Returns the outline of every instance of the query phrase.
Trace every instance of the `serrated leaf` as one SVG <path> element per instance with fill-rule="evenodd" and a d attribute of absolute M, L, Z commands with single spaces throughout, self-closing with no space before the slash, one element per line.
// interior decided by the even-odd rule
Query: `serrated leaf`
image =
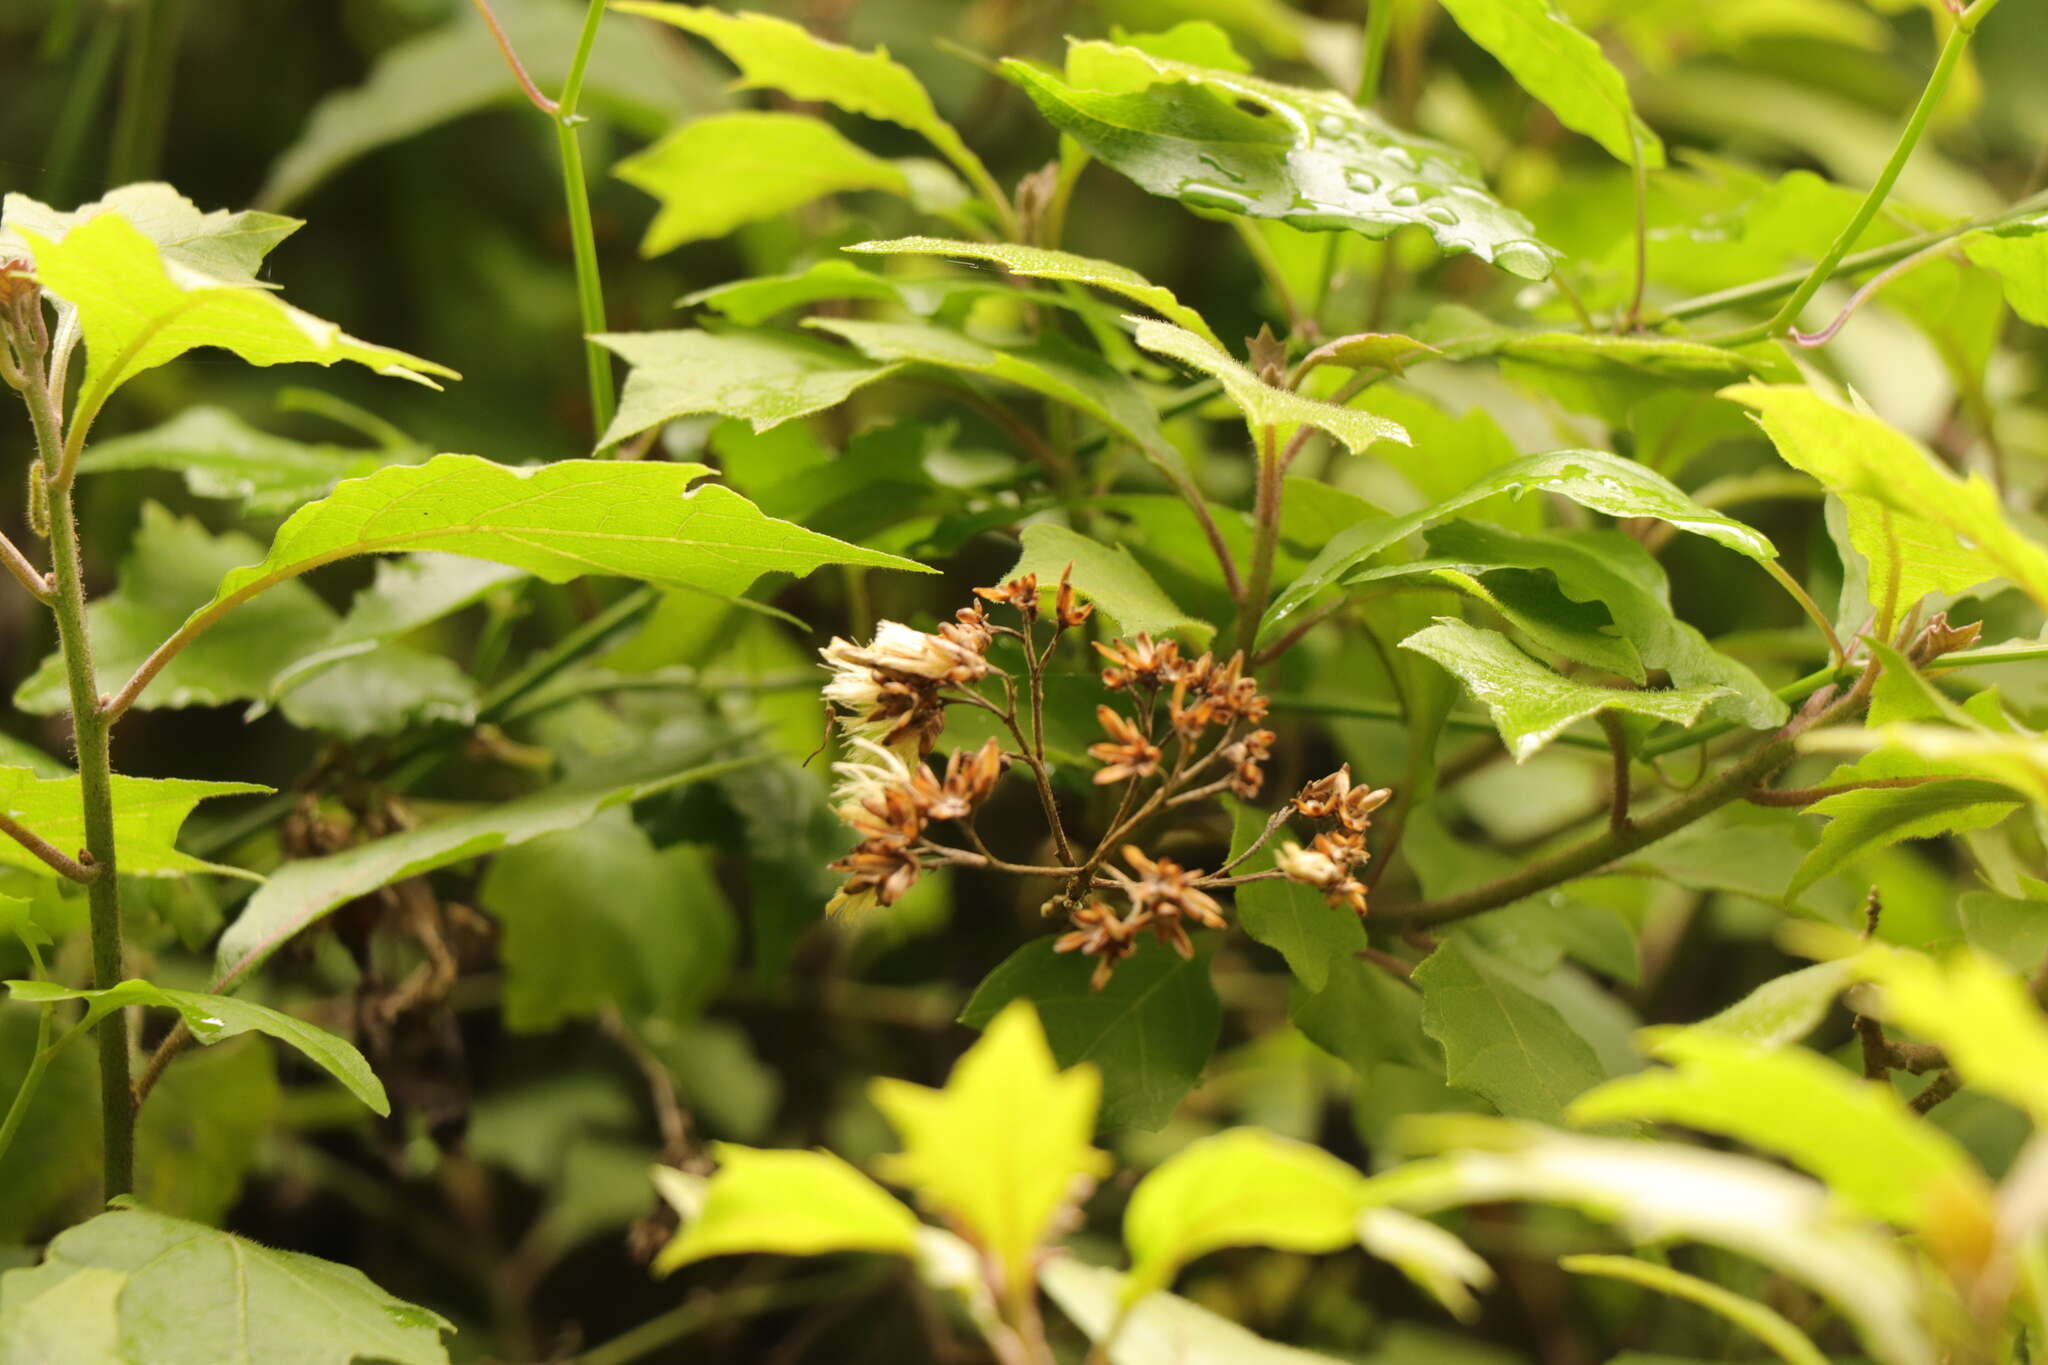
<path fill-rule="evenodd" d="M 1912 1115 L 1889 1084 L 1871 1084 L 1823 1057 L 1799 1047 L 1769 1048 L 1701 1029 L 1656 1030 L 1647 1050 L 1669 1065 L 1613 1080 L 1577 1098 L 1569 1109 L 1575 1123 L 1640 1120 L 1672 1123 L 1729 1138 L 1789 1160 L 1824 1181 L 1839 1198 L 1869 1217 L 1917 1230 L 1936 1218 L 1951 1226 L 1964 1215 L 1988 1236 L 1991 1188 L 1964 1149 L 1951 1136 Z"/>
<path fill-rule="evenodd" d="M 620 0 L 613 9 L 655 19 L 707 39 L 741 70 L 740 89 L 776 88 L 800 102 L 823 101 L 851 113 L 896 124 L 916 132 L 977 181 L 988 182 L 982 163 L 938 113 L 922 84 L 882 48 L 864 51 L 825 41 L 788 20 L 753 12 L 729 14 L 710 7 Z"/>
<path fill-rule="evenodd" d="M 133 1205 L 114 1209 L 57 1235 L 39 1266 L 0 1275 L 1 1326 L 29 1311 L 38 1300 L 87 1275 L 104 1288 L 106 1274 L 121 1277 L 112 1322 L 121 1360 L 164 1365 L 344 1365 L 366 1359 L 397 1365 L 448 1365 L 440 1334 L 456 1329 L 439 1315 L 386 1294 L 358 1270 L 303 1254 L 277 1250 L 222 1232 Z"/>
<path fill-rule="evenodd" d="M 1079 594 L 1096 604 L 1122 634 L 1181 635 L 1200 647 L 1213 638 L 1215 627 L 1185 615 L 1123 545 L 1107 546 L 1055 523 L 1039 522 L 1025 527 L 1021 535 L 1022 554 L 1005 578 L 1034 573 L 1042 587 L 1054 586 L 1071 565 L 1071 583 Z"/>
<path fill-rule="evenodd" d="M 844 249 L 865 254 L 939 256 L 990 263 L 1013 275 L 1073 282 L 1104 290 L 1145 306 L 1215 345 L 1222 345 L 1199 313 L 1183 304 L 1169 291 L 1127 267 L 1058 250 L 1008 243 L 984 243 L 926 237 L 863 242 Z"/>
<path fill-rule="evenodd" d="M 1591 1048 L 1554 1007 L 1522 987 L 1507 966 L 1459 936 L 1449 937 L 1414 971 L 1412 979 L 1423 995 L 1422 1028 L 1445 1049 L 1447 1082 L 1485 1097 L 1505 1116 L 1559 1123 L 1570 1101 L 1608 1077 Z"/>
<path fill-rule="evenodd" d="M 591 338 L 623 358 L 632 368 L 623 387 L 617 416 L 598 444 L 609 447 L 674 418 L 703 414 L 745 418 L 761 433 L 790 420 L 837 405 L 858 389 L 893 372 L 896 366 L 872 364 L 845 350 L 799 337 L 770 333 L 675 331 L 603 334 Z"/>
<path fill-rule="evenodd" d="M 1987 828 L 1999 823 L 2022 805 L 2008 786 L 1960 777 L 1901 788 L 1871 788 L 1838 793 L 1806 806 L 1805 813 L 1829 817 L 1818 844 L 1801 863 L 1785 893 L 1792 899 L 1852 861 L 1909 839 L 1926 839 Z"/>
<path fill-rule="evenodd" d="M 1274 428 L 1284 434 L 1300 424 L 1323 430 L 1340 441 L 1354 454 L 1362 454 L 1376 441 L 1406 442 L 1407 434 L 1398 424 L 1360 409 L 1342 407 L 1269 385 L 1215 344 L 1183 328 L 1150 319 L 1136 319 L 1135 339 L 1140 347 L 1174 358 L 1216 379 L 1243 414 L 1255 445 L 1260 442 L 1264 428 Z"/>
<path fill-rule="evenodd" d="M 259 1032 L 285 1043 L 327 1071 L 380 1116 L 390 1112 L 385 1090 L 359 1051 L 347 1041 L 308 1022 L 252 1002 L 225 996 L 161 988 L 146 980 L 130 979 L 105 989 L 67 989 L 49 982 L 18 980 L 4 982 L 14 1000 L 45 1005 L 74 1000 L 87 1001 L 85 1022 L 92 1023 L 115 1009 L 137 1004 L 175 1009 L 199 1044 L 208 1045 L 248 1032 Z"/>
<path fill-rule="evenodd" d="M 1354 1242 L 1356 1217 L 1365 1208 L 1365 1179 L 1357 1170 L 1319 1148 L 1252 1128 L 1235 1128 L 1189 1144 L 1145 1176 L 1133 1191 L 1125 1212 L 1123 1234 L 1133 1262 L 1123 1290 L 1126 1303 L 1168 1286 L 1182 1266 L 1208 1252 L 1231 1246 L 1260 1246 L 1310 1253 L 1331 1252 Z"/>
<path fill-rule="evenodd" d="M 1540 101 L 1566 126 L 1594 140 L 1619 161 L 1655 169 L 1665 164 L 1662 141 L 1636 115 L 1623 77 L 1603 53 L 1599 44 L 1575 27 L 1549 0 L 1445 0 L 1444 7 L 1472 40 L 1495 57 L 1527 92 Z"/>
<path fill-rule="evenodd" d="M 21 233 L 35 254 L 37 274 L 45 288 L 77 309 L 87 350 L 86 377 L 76 402 L 79 415 L 95 414 L 117 386 L 196 347 L 221 347 L 256 365 L 356 362 L 384 375 L 435 385 L 430 376 L 460 378 L 453 370 L 394 349 L 363 342 L 247 281 L 222 281 L 163 255 L 158 246 L 121 215 L 106 212 L 72 227 L 57 241 L 26 229 Z"/>
<path fill-rule="evenodd" d="M 1076 1178 L 1100 1176 L 1108 1170 L 1109 1158 L 1089 1145 L 1101 1092 L 1100 1072 L 1086 1064 L 1059 1071 L 1036 1012 L 1025 1002 L 1012 1002 L 989 1021 L 983 1037 L 958 1060 L 944 1088 L 937 1090 L 886 1077 L 871 1083 L 871 1098 L 900 1135 L 903 1151 L 886 1159 L 886 1177 L 913 1188 L 924 1205 L 954 1221 L 1003 1271 L 1006 1283 L 1027 1283 L 1033 1258 L 1060 1211 L 1071 1201 Z"/>
<path fill-rule="evenodd" d="M 194 497 L 237 500 L 247 516 L 281 515 L 326 494 L 340 480 L 363 476 L 399 459 L 393 452 L 295 441 L 258 430 L 224 409 L 200 405 L 151 430 L 92 443 L 77 465 L 82 474 L 151 468 L 178 471 Z"/>
<path fill-rule="evenodd" d="M 274 208 L 289 204 L 368 153 L 467 115 L 501 105 L 517 105 L 526 118 L 534 117 L 518 85 L 507 77 L 503 56 L 489 28 L 465 6 L 447 23 L 380 51 L 362 84 L 323 95 L 291 145 L 272 163 L 258 202 Z M 719 94 L 695 60 L 665 44 L 647 42 L 626 24 L 599 26 L 587 65 L 581 107 L 651 139 L 682 119 L 715 107 Z M 521 0 L 493 5 L 510 43 L 538 87 L 554 93 L 561 90 L 576 56 L 587 6 L 562 0 Z"/>
<path fill-rule="evenodd" d="M 469 455 L 442 454 L 419 466 L 398 466 L 340 485 L 330 497 L 302 509 L 281 526 L 264 561 L 226 574 L 211 600 L 188 620 L 187 627 L 219 616 L 274 586 L 324 564 L 355 555 L 427 550 L 471 556 L 522 569 L 553 583 L 590 574 L 608 574 L 735 597 L 767 571 L 803 575 L 826 563 L 923 570 L 912 561 L 851 545 L 766 516 L 730 489 L 712 483 L 691 487 L 709 466 L 647 461 L 572 460 L 514 469 Z"/>
<path fill-rule="evenodd" d="M 1518 650 L 1505 636 L 1444 616 L 1434 625 L 1403 640 L 1401 646 L 1431 658 L 1459 679 L 1474 698 L 1484 704 L 1516 762 L 1524 761 L 1573 724 L 1604 711 L 1621 711 L 1678 724 L 1692 724 L 1712 702 L 1728 694 L 1721 686 L 1650 690 L 1627 690 L 1601 687 L 1559 675 Z"/>
<path fill-rule="evenodd" d="M 751 1252 L 806 1256 L 839 1251 L 869 1251 L 916 1256 L 919 1224 L 907 1208 L 861 1172 L 829 1152 L 762 1150 L 721 1142 L 713 1148 L 720 1167 L 704 1187 L 701 1208 L 656 1257 L 653 1269 L 664 1275 L 693 1262 L 715 1256 Z"/>
<path fill-rule="evenodd" d="M 176 517 L 155 503 L 145 503 L 137 531 L 122 560 L 119 587 L 89 604 L 87 621 L 97 668 L 112 679 L 128 676 L 196 610 L 206 606 L 221 578 L 262 555 L 259 543 L 233 530 L 215 537 L 195 520 Z M 137 703 L 145 707 L 209 706 L 268 696 L 272 677 L 317 645 L 336 625 L 337 615 L 304 584 L 284 581 L 274 591 L 233 614 L 173 658 Z M 20 709 L 39 715 L 69 711 L 70 698 L 63 656 L 53 653 L 23 682 L 13 698 Z"/>
<path fill-rule="evenodd" d="M 633 1020 L 657 1018 L 681 1025 L 703 1007 L 730 970 L 739 928 L 701 850 L 683 844 L 659 850 L 627 813 L 614 808 L 583 825 L 509 848 L 494 858 L 478 892 L 479 905 L 499 923 L 504 1026 L 514 1033 L 544 1032 L 610 1008 Z"/>
<path fill-rule="evenodd" d="M 1681 489 L 1640 464 L 1609 453 L 1585 450 L 1565 450 L 1527 457 L 1499 467 L 1456 494 L 1428 508 L 1400 517 L 1361 523 L 1332 539 L 1267 611 L 1261 626 L 1261 640 L 1274 636 L 1283 621 L 1354 568 L 1411 535 L 1485 499 L 1507 493 L 1549 492 L 1615 518 L 1654 517 L 1759 561 L 1775 559 L 1778 552 L 1760 532 L 1692 500 Z"/>
<path fill-rule="evenodd" d="M 228 990 L 263 963 L 285 941 L 349 901 L 397 881 L 584 824 L 605 809 L 731 771 L 750 759 L 686 766 L 702 754 L 671 757 L 637 780 L 570 783 L 385 837 L 333 855 L 291 861 L 270 878 L 251 898 L 217 945 L 215 990 Z"/>
<path fill-rule="evenodd" d="M 1122 376 L 1094 356 L 1047 338 L 1029 347 L 998 349 L 949 328 L 918 322 L 899 323 L 813 318 L 806 325 L 841 336 L 875 361 L 891 365 L 916 363 L 985 376 L 1032 390 L 1081 411 L 1147 452 L 1160 447 L 1155 413 L 1142 394 Z"/>
<path fill-rule="evenodd" d="M 1092 1340 L 1099 1341 L 1113 1329 L 1116 1335 L 1106 1354 L 1112 1365 L 1306 1365 L 1338 1365 L 1336 1358 L 1265 1341 L 1231 1320 L 1178 1296 L 1156 1292 L 1129 1306 L 1125 1298 L 1126 1277 L 1115 1270 L 1088 1265 L 1065 1255 L 1056 1255 L 1040 1269 L 1040 1283 L 1052 1300 Z"/>
<path fill-rule="evenodd" d="M 710 116 L 686 124 L 614 166 L 614 175 L 655 197 L 661 204 L 641 243 L 641 256 L 656 256 L 691 241 L 721 237 L 742 224 L 778 215 L 825 195 L 858 190 L 880 190 L 906 197 L 910 186 L 899 168 L 861 149 L 823 121 L 803 115 L 772 112 L 737 112 Z"/>
<path fill-rule="evenodd" d="M 1774 1047 L 1801 1041 L 1821 1024 L 1848 979 L 1848 967 L 1844 961 L 1818 963 L 1777 976 L 1754 989 L 1741 1000 L 1689 1028 L 1761 1047 Z"/>
<path fill-rule="evenodd" d="M 1916 1272 L 1893 1237 L 1845 1216 L 1823 1185 L 1759 1161 L 1675 1144 L 1598 1139 L 1554 1133 L 1532 1125 L 1463 1118 L 1414 1121 L 1407 1136 L 1437 1148 L 1464 1148 L 1387 1172 L 1373 1180 L 1375 1196 L 1419 1212 L 1515 1199 L 1566 1205 L 1615 1224 L 1639 1246 L 1683 1238 L 1735 1251 L 1816 1289 L 1854 1324 L 1871 1356 L 1889 1365 L 1932 1365 L 1935 1359 L 1920 1318 L 1923 1294 Z"/>
<path fill-rule="evenodd" d="M 106 213 L 123 217 L 158 247 L 165 261 L 183 265 L 220 280 L 252 284 L 268 253 L 303 225 L 302 221 L 266 212 L 217 210 L 205 213 L 167 183 L 145 182 L 121 187 L 71 212 L 61 212 L 18 193 L 9 193 L 0 207 L 0 242 L 16 253 L 30 250 L 22 231 L 50 239 L 59 238 L 81 223 Z"/>
<path fill-rule="evenodd" d="M 1067 81 L 1023 61 L 1005 60 L 1002 71 L 1028 93 L 1049 122 L 1141 188 L 1200 209 L 1276 219 L 1305 230 L 1346 231 L 1381 239 L 1411 224 L 1426 230 L 1447 254 L 1469 252 L 1528 279 L 1547 277 L 1554 259 L 1526 220 L 1491 196 L 1469 158 L 1439 143 L 1402 133 L 1334 91 L 1310 90 L 1223 70 L 1191 66 L 1115 44 L 1088 42 L 1070 47 Z"/>
<path fill-rule="evenodd" d="M 1042 938 L 1020 948 L 987 975 L 961 1012 L 961 1022 L 983 1028 L 1009 1003 L 1022 998 L 1038 1009 L 1055 1056 L 1065 1066 L 1088 1061 L 1101 1070 L 1103 1097 L 1100 1120 L 1105 1129 L 1128 1126 L 1154 1131 L 1165 1124 L 1206 1067 L 1220 1029 L 1221 1007 L 1209 979 L 1209 952 L 1201 947 L 1193 960 L 1183 960 L 1169 950 L 1138 953 L 1120 966 L 1102 991 L 1091 988 L 1092 963 L 1077 954 L 1054 954 L 1051 939 Z"/>
<path fill-rule="evenodd" d="M 134 778 L 116 774 L 111 781 L 121 876 L 173 876 L 199 872 L 248 877 L 243 870 L 212 864 L 178 851 L 174 844 L 180 828 L 198 802 L 211 797 L 267 793 L 271 788 L 246 783 Z M 0 767 L 0 810 L 62 850 L 79 850 L 86 846 L 85 821 L 78 776 L 42 779 L 26 768 Z M 0 864 L 51 877 L 58 875 L 12 840 L 0 840 Z"/>
<path fill-rule="evenodd" d="M 1850 540 L 1872 565 L 1872 600 L 1883 602 L 1894 573 L 1901 611 L 1929 592 L 1958 593 L 1994 578 L 2010 579 L 2039 605 L 2048 608 L 2048 553 L 2006 519 L 1995 490 L 1979 475 L 1961 479 L 1915 441 L 1874 416 L 1845 408 L 1807 388 L 1750 384 L 1726 390 L 1724 395 L 1755 410 L 1782 458 L 1843 498 L 1848 511 Z"/>

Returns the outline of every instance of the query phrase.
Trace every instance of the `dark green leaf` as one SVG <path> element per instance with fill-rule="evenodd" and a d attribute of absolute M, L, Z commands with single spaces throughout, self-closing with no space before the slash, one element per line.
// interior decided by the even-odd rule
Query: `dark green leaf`
<path fill-rule="evenodd" d="M 1449 937 L 1413 972 L 1423 998 L 1422 1028 L 1445 1049 L 1448 1082 L 1483 1096 L 1505 1116 L 1560 1124 L 1570 1101 L 1608 1077 L 1590 1046 L 1554 1007 L 1525 989 L 1514 970 L 1461 937 Z"/>

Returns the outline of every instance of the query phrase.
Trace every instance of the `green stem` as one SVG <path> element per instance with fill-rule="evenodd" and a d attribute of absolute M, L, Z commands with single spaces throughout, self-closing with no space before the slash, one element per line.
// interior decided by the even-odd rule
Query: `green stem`
<path fill-rule="evenodd" d="M 36 1050 L 4 1117 L 0 1122 L 0 1160 L 4 1158 L 29 1110 L 49 1062 L 85 1029 L 82 1023 L 74 1026 L 52 1043 L 49 1038 L 55 1012 L 52 1006 L 43 1006 L 39 1020 Z M 38 964 L 37 977 L 43 976 L 42 969 Z"/>
<path fill-rule="evenodd" d="M 1732 345 L 1774 337 L 1795 325 L 1803 308 L 1835 271 L 1880 210 L 1925 131 L 1953 73 L 1960 62 L 1976 25 L 1991 6 L 1979 0 L 1959 18 L 1943 45 L 1935 67 L 1887 163 L 1852 218 L 1819 261 L 1766 323 L 1715 338 L 1717 344 Z"/>
<path fill-rule="evenodd" d="M 1380 92 L 1395 14 L 1395 0 L 1370 0 L 1368 11 L 1360 76 L 1355 101 L 1360 107 L 1368 107 L 1376 103 Z"/>
<path fill-rule="evenodd" d="M 554 119 L 574 256 L 578 298 L 594 426 L 599 440 L 610 427 L 616 408 L 611 353 L 591 338 L 606 331 L 602 284 L 598 266 L 588 188 L 577 131 L 581 120 L 577 113 L 587 65 L 605 7 L 605 0 L 591 0 Z"/>
<path fill-rule="evenodd" d="M 153 178 L 159 167 L 168 119 L 171 78 L 175 59 L 178 0 L 134 0 L 128 18 L 128 45 L 123 69 L 122 88 L 109 162 L 109 181 L 115 186 Z"/>
<path fill-rule="evenodd" d="M 1275 428 L 1268 426 L 1262 430 L 1258 464 L 1258 481 L 1255 503 L 1255 531 L 1252 560 L 1239 611 L 1234 643 L 1249 652 L 1255 644 L 1259 625 L 1269 596 L 1279 533 L 1282 469 Z"/>
<path fill-rule="evenodd" d="M 43 199 L 52 204 L 70 204 L 80 197 L 76 189 L 85 143 L 105 96 L 119 54 L 121 27 L 113 22 L 96 23 L 65 90 L 46 148 L 41 186 Z"/>

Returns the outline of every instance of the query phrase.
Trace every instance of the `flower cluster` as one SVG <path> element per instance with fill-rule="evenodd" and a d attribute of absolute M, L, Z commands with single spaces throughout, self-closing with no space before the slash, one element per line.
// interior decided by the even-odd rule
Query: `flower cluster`
<path fill-rule="evenodd" d="M 1263 767 L 1276 736 L 1269 730 L 1254 729 L 1238 737 L 1238 724 L 1257 726 L 1270 708 L 1255 679 L 1245 675 L 1242 651 L 1219 664 L 1210 653 L 1186 660 L 1174 640 L 1156 641 L 1142 632 L 1133 640 L 1093 646 L 1111 665 L 1100 674 L 1105 687 L 1112 691 L 1135 691 L 1143 696 L 1146 721 L 1142 726 L 1106 705 L 1098 707 L 1098 719 L 1109 739 L 1090 746 L 1088 753 L 1105 765 L 1093 778 L 1101 786 L 1158 773 L 1164 753 L 1152 734 L 1150 721 L 1160 694 L 1166 695 L 1165 717 L 1170 733 L 1190 747 L 1213 727 L 1222 727 L 1224 738 L 1212 755 L 1229 766 L 1229 776 L 1222 785 L 1243 799 L 1257 796 L 1263 785 Z"/>
<path fill-rule="evenodd" d="M 1365 839 L 1373 813 L 1391 797 L 1391 789 L 1353 786 L 1348 765 L 1304 787 L 1293 801 L 1294 810 L 1307 818 L 1331 822 L 1307 847 L 1293 841 L 1283 845 L 1275 856 L 1276 867 L 1290 880 L 1317 888 L 1332 907 L 1348 907 L 1363 917 L 1368 911 L 1367 888 L 1355 874 L 1370 858 Z"/>
<path fill-rule="evenodd" d="M 993 635 L 978 608 L 967 608 L 933 635 L 894 621 L 882 621 L 871 643 L 863 646 L 836 636 L 820 653 L 833 674 L 823 689 L 826 700 L 837 709 L 840 726 L 850 738 L 869 740 L 891 748 L 914 748 L 918 755 L 929 753 L 944 725 L 942 689 L 948 685 L 973 683 L 988 671 L 986 653 Z"/>
<path fill-rule="evenodd" d="M 1185 925 L 1191 920 L 1216 930 L 1227 926 L 1220 905 L 1201 885 L 1204 875 L 1200 869 L 1185 869 L 1169 858 L 1152 859 L 1134 845 L 1124 845 L 1122 853 L 1135 875 L 1110 865 L 1104 869 L 1131 906 L 1122 916 L 1101 901 L 1089 902 L 1069 916 L 1070 929 L 1054 943 L 1055 952 L 1078 952 L 1098 959 L 1090 983 L 1098 991 L 1108 982 L 1117 964 L 1134 951 L 1138 935 L 1149 927 L 1160 943 L 1171 947 L 1183 958 L 1193 957 L 1193 946 Z"/>
<path fill-rule="evenodd" d="M 830 866 L 848 878 L 826 907 L 829 914 L 856 913 L 875 904 L 892 905 L 904 895 L 922 874 L 921 846 L 928 823 L 967 819 L 992 793 L 1004 769 L 1005 758 L 999 743 L 992 739 L 976 750 L 951 753 L 942 777 L 922 762 L 914 769 L 892 749 L 858 735 L 851 741 L 865 755 L 832 765 L 840 780 L 834 791 L 835 811 L 861 838 L 860 844 Z"/>
<path fill-rule="evenodd" d="M 1025 574 L 999 586 L 974 589 L 975 594 L 985 601 L 1015 608 L 1027 625 L 1039 619 L 1042 605 L 1036 574 Z M 1064 629 L 1079 627 L 1093 615 L 1095 605 L 1079 602 L 1071 582 L 1072 564 L 1063 571 L 1056 591 L 1052 619 L 1057 628 Z"/>

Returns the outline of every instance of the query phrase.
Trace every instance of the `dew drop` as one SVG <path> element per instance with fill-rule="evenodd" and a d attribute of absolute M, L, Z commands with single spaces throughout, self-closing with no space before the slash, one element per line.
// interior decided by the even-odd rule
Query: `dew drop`
<path fill-rule="evenodd" d="M 1447 207 L 1438 206 L 1425 210 L 1424 217 L 1434 223 L 1445 226 L 1456 226 L 1460 221 L 1456 212 Z"/>
<path fill-rule="evenodd" d="M 1345 180 L 1348 186 L 1355 191 L 1367 194 L 1376 193 L 1382 184 L 1381 178 L 1369 171 L 1359 168 L 1350 168 L 1345 173 Z"/>
<path fill-rule="evenodd" d="M 1502 269 L 1523 279 L 1540 280 L 1550 275 L 1553 262 L 1551 253 L 1535 241 L 1516 239 L 1502 244 L 1494 250 L 1493 261 Z"/>
<path fill-rule="evenodd" d="M 1256 204 L 1256 198 L 1230 187 L 1199 180 L 1190 180 L 1180 183 L 1176 192 L 1178 198 L 1192 205 L 1234 212 L 1244 212 Z"/>

